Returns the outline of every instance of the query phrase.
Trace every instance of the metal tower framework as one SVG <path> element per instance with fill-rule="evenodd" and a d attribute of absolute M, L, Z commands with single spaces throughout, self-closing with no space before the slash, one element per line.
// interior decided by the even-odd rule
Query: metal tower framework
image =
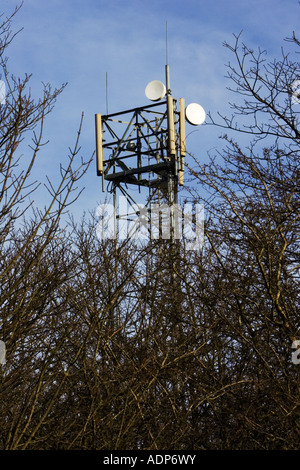
<path fill-rule="evenodd" d="M 135 108 L 112 114 L 95 114 L 96 150 L 97 175 L 102 178 L 102 191 L 105 192 L 105 181 L 110 185 L 109 189 L 114 195 L 115 218 L 127 217 L 123 214 L 116 215 L 116 190 L 119 189 L 126 197 L 131 207 L 137 207 L 136 203 L 128 192 L 128 185 L 138 186 L 140 193 L 142 188 L 148 188 L 149 193 L 146 202 L 146 206 L 156 198 L 156 203 L 164 202 L 170 206 L 170 222 L 171 236 L 174 235 L 174 204 L 178 204 L 178 187 L 184 185 L 184 163 L 186 152 L 186 141 L 185 120 L 194 125 L 200 125 L 205 120 L 205 112 L 200 105 L 193 103 L 186 108 L 184 98 L 180 98 L 179 102 L 172 97 L 170 86 L 170 77 L 168 61 L 168 44 L 165 70 L 166 85 L 158 81 L 150 82 L 146 88 L 146 96 L 155 103 L 141 107 Z"/>
<path fill-rule="evenodd" d="M 185 100 L 181 97 L 178 110 L 177 103 L 168 89 L 166 98 L 162 101 L 142 107 L 126 110 L 118 113 L 103 115 L 95 114 L 97 175 L 102 177 L 102 191 L 105 191 L 105 181 L 111 184 L 110 190 L 116 199 L 116 189 L 119 188 L 126 197 L 130 204 L 135 203 L 127 190 L 129 185 L 148 188 L 149 192 L 147 204 L 151 202 L 156 195 L 158 200 L 164 199 L 171 206 L 177 202 L 178 186 L 184 185 L 185 133 Z M 171 231 L 173 225 L 171 219 Z M 117 217 L 122 217 L 121 213 Z"/>
<path fill-rule="evenodd" d="M 175 111 L 176 103 L 170 95 L 166 101 L 113 114 L 102 116 L 96 113 L 97 151 L 97 175 L 103 177 L 103 191 L 104 189 L 104 180 L 120 183 L 132 184 L 154 188 L 162 186 L 172 174 L 173 178 L 179 174 L 179 183 L 183 185 L 183 168 L 185 152 L 185 143 L 184 126 L 181 122 L 180 132 L 176 132 L 176 125 L 180 119 L 180 114 Z M 184 100 L 180 99 L 181 105 L 184 111 Z M 107 150 L 110 154 L 106 159 L 104 154 Z"/>

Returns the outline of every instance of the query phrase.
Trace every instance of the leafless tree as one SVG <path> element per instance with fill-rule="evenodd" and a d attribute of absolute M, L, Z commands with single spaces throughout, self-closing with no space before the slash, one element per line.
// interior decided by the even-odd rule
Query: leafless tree
<path fill-rule="evenodd" d="M 299 371 L 291 359 L 292 341 L 299 336 L 299 121 L 299 105 L 292 98 L 292 84 L 299 76 L 299 63 L 283 52 L 279 60 L 267 63 L 263 51 L 256 53 L 240 42 L 241 37 L 237 36 L 233 45 L 225 45 L 234 56 L 235 64 L 230 63 L 228 76 L 238 97 L 232 106 L 234 113 L 230 118 L 224 117 L 218 122 L 211 116 L 212 123 L 228 130 L 223 137 L 227 144 L 223 152 L 213 156 L 208 164 L 203 165 L 195 158 L 196 164 L 192 171 L 202 189 L 192 193 L 205 204 L 207 216 L 206 233 L 206 252 L 210 260 L 210 274 L 198 280 L 199 291 L 209 294 L 215 317 L 223 324 L 219 335 L 225 339 L 221 349 L 223 371 L 229 380 L 244 380 L 246 385 L 230 392 L 224 400 L 227 411 L 220 405 L 217 412 L 221 438 L 218 445 L 227 448 L 296 449 L 299 445 L 293 435 L 299 414 Z M 247 143 L 243 135 L 249 136 L 253 139 Z M 209 276 L 209 287 L 203 282 Z M 299 42 L 294 39 L 293 46 L 297 47 Z M 195 281 L 190 288 L 196 290 Z"/>
<path fill-rule="evenodd" d="M 7 50 L 15 35 L 12 29 L 12 20 L 19 10 L 19 7 L 7 18 L 1 17 L 0 36 L 0 56 L 1 78 L 6 84 L 5 102 L 0 105 L 0 274 L 1 281 L 0 294 L 0 306 L 1 310 L 0 325 L 1 336 L 6 345 L 7 361 L 1 371 L 1 449 L 19 449 L 21 441 L 24 449 L 43 423 L 43 416 L 48 415 L 46 402 L 40 403 L 40 396 L 46 397 L 49 408 L 57 392 L 49 400 L 50 389 L 44 378 L 51 376 L 52 360 L 64 338 L 63 334 L 56 342 L 55 328 L 62 328 L 63 296 L 60 292 L 69 275 L 68 245 L 64 227 L 60 224 L 61 216 L 71 202 L 77 198 L 81 190 L 76 190 L 76 183 L 87 169 L 89 162 L 85 162 L 78 156 L 82 117 L 75 145 L 66 162 L 60 169 L 61 178 L 56 184 L 46 181 L 46 187 L 49 193 L 48 203 L 44 209 L 34 204 L 30 199 L 40 183 L 31 181 L 33 165 L 38 163 L 38 153 L 45 144 L 43 140 L 44 121 L 53 108 L 55 101 L 66 85 L 53 91 L 50 85 L 44 85 L 42 97 L 36 102 L 29 90 L 30 75 L 21 80 L 9 75 L 8 67 Z M 64 379 L 58 379 L 57 389 L 63 386 Z"/>
<path fill-rule="evenodd" d="M 1 26 L 1 68 L 8 90 L 5 105 L 1 105 L 0 154 L 0 278 L 0 335 L 6 346 L 6 363 L 0 365 L 0 448 L 9 450 L 104 449 L 196 450 L 201 449 L 297 449 L 299 445 L 296 430 L 299 413 L 299 366 L 292 362 L 292 342 L 299 334 L 299 110 L 292 101 L 293 83 L 299 76 L 299 64 L 284 52 L 279 60 L 266 63 L 262 50 L 256 54 L 240 43 L 240 34 L 227 49 L 235 57 L 235 64 L 229 64 L 229 77 L 237 93 L 232 118 L 223 117 L 217 122 L 211 115 L 211 123 L 227 129 L 225 149 L 204 165 L 195 157 L 190 169 L 193 180 L 191 197 L 205 206 L 205 245 L 200 249 L 187 251 L 184 241 L 154 240 L 140 243 L 135 240 L 99 240 L 96 235 L 97 218 L 93 214 L 62 224 L 62 215 L 81 192 L 79 182 L 89 163 L 79 158 L 79 141 L 82 119 L 75 144 L 61 170 L 60 182 L 46 181 L 50 203 L 43 209 L 31 202 L 38 183 L 30 183 L 33 164 L 38 165 L 38 150 L 43 148 L 43 123 L 64 86 L 53 92 L 48 84 L 40 101 L 34 101 L 27 89 L 30 77 L 20 80 L 9 76 L 5 52 L 14 35 L 10 29 L 15 11 Z M 23 158 L 20 151 L 30 136 L 32 140 Z M 294 35 L 287 45 L 300 45 Z"/>

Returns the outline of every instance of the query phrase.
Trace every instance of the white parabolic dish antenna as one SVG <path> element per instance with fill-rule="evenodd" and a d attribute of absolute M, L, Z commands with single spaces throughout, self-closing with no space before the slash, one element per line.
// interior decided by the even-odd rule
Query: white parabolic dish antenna
<path fill-rule="evenodd" d="M 158 101 L 162 99 L 165 95 L 166 93 L 166 89 L 165 85 L 161 82 L 157 80 L 155 80 L 150 82 L 147 86 L 145 90 L 146 97 L 152 101 Z"/>
<path fill-rule="evenodd" d="M 186 111 L 186 118 L 189 123 L 193 125 L 198 125 L 202 124 L 205 120 L 206 115 L 204 110 L 203 107 L 196 103 L 192 103 L 187 106 Z"/>

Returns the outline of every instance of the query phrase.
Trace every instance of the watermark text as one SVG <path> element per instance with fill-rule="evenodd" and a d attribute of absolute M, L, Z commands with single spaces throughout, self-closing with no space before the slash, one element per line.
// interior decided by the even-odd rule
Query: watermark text
<path fill-rule="evenodd" d="M 0 81 L 0 105 L 4 105 L 6 102 L 6 89 L 5 82 L 1 80 Z"/>
<path fill-rule="evenodd" d="M 96 210 L 96 216 L 100 218 L 96 228 L 96 235 L 99 240 L 110 239 L 115 239 L 124 240 L 128 238 L 132 239 L 153 240 L 161 239 L 170 240 L 185 240 L 187 250 L 192 250 L 201 248 L 204 243 L 204 206 L 201 204 L 186 203 L 182 206 L 178 204 L 162 204 L 152 203 L 149 208 L 143 204 L 133 204 L 128 205 L 126 197 L 119 196 L 117 208 L 112 204 L 100 204 Z"/>

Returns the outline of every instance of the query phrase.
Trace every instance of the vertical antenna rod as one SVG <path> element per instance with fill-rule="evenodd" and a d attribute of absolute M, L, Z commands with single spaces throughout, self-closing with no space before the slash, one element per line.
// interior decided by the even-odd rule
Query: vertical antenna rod
<path fill-rule="evenodd" d="M 106 71 L 106 110 L 108 116 L 108 74 Z"/>
<path fill-rule="evenodd" d="M 168 61 L 168 22 L 166 22 L 166 86 L 167 94 L 168 96 L 171 92 L 170 87 L 170 77 Z"/>

